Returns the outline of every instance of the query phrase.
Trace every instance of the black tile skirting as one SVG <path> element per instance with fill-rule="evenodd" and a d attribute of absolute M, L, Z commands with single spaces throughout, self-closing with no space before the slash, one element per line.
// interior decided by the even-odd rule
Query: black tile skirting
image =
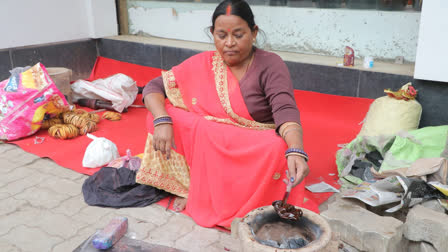
<path fill-rule="evenodd" d="M 97 48 L 95 40 L 84 40 L 78 41 L 64 42 L 44 45 L 32 46 L 17 48 L 12 48 L 0 51 L 0 79 L 3 80 L 9 77 L 9 71 L 11 68 L 18 67 L 31 66 L 41 62 L 46 67 L 65 67 L 73 70 L 72 80 L 88 77 L 94 65 L 97 55 Z"/>
<path fill-rule="evenodd" d="M 2 80 L 8 78 L 11 67 L 31 65 L 40 61 L 47 67 L 56 66 L 69 68 L 73 70 L 73 79 L 88 77 L 94 64 L 97 55 L 131 63 L 157 68 L 168 69 L 178 64 L 189 57 L 200 52 L 196 50 L 110 39 L 101 39 L 97 40 L 91 40 L 61 43 L 23 48 L 14 48 L 0 51 L 0 76 Z M 374 72 L 353 69 L 286 61 L 295 89 L 305 90 L 337 95 L 370 98 L 377 98 L 385 95 L 383 90 L 387 88 L 397 89 L 409 81 L 413 82 L 414 87 L 419 91 L 418 100 L 422 105 L 423 113 L 420 126 L 448 125 L 448 87 L 448 83 L 419 80 L 415 79 L 411 76 Z"/>

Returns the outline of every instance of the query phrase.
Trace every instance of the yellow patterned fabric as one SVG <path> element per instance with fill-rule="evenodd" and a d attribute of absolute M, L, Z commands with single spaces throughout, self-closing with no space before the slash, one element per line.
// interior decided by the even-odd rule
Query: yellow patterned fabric
<path fill-rule="evenodd" d="M 172 104 L 176 107 L 178 107 L 188 111 L 188 109 L 183 100 L 182 95 L 176 83 L 175 77 L 172 70 L 168 70 L 170 71 L 163 71 L 162 74 L 163 81 L 166 94 L 171 104 Z"/>
<path fill-rule="evenodd" d="M 171 156 L 169 160 L 159 151 L 154 151 L 152 141 L 153 137 L 149 132 L 148 135 L 145 150 L 140 168 L 136 176 L 136 183 L 149 185 L 166 191 L 181 197 L 187 198 L 190 182 L 189 167 L 185 159 L 181 154 L 177 153 L 173 150 L 171 150 Z"/>

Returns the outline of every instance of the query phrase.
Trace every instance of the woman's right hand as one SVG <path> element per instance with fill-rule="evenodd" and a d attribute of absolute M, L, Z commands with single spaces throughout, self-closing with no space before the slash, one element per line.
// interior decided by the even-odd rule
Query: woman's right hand
<path fill-rule="evenodd" d="M 156 151 L 160 151 L 164 154 L 166 154 L 167 159 L 169 159 L 172 146 L 175 150 L 173 127 L 172 124 L 159 124 L 154 127 L 153 140 L 153 146 Z M 152 114 L 155 119 L 161 116 L 168 115 L 168 114 L 165 108 L 165 95 L 158 93 L 148 93 L 144 98 L 144 102 L 147 108 Z"/>
<path fill-rule="evenodd" d="M 172 146 L 175 150 L 176 147 L 174 141 L 174 137 L 173 128 L 172 124 L 161 124 L 154 127 L 153 142 L 153 146 L 156 151 L 158 150 L 162 152 L 164 154 L 166 154 L 166 158 L 168 159 L 170 158 L 171 150 Z"/>

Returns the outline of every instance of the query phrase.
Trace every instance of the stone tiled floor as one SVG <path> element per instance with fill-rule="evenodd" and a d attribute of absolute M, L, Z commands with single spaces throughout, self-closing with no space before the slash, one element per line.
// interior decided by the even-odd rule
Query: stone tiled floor
<path fill-rule="evenodd" d="M 164 245 L 188 251 L 240 251 L 239 241 L 227 233 L 214 229 L 203 228 L 195 224 L 193 220 L 185 215 L 169 211 L 157 204 L 141 208 L 130 208 L 114 209 L 88 206 L 83 199 L 81 188 L 86 176 L 60 166 L 48 159 L 44 159 L 24 151 L 15 145 L 0 143 L 0 251 L 5 252 L 20 251 L 47 252 L 45 251 L 62 252 L 72 251 L 97 230 L 102 228 L 115 216 L 128 216 L 129 224 L 127 237 L 142 240 L 149 243 Z"/>

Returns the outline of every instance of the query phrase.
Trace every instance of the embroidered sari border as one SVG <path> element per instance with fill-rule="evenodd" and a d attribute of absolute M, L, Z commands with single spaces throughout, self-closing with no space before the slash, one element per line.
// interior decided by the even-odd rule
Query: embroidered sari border
<path fill-rule="evenodd" d="M 266 124 L 257 122 L 253 120 L 250 120 L 240 116 L 234 112 L 231 106 L 228 89 L 227 76 L 227 72 L 226 67 L 222 58 L 217 51 L 216 51 L 212 57 L 212 69 L 214 73 L 215 77 L 215 82 L 216 88 L 220 102 L 226 113 L 235 123 L 229 123 L 229 119 L 223 119 L 211 117 L 206 118 L 207 120 L 211 120 L 224 123 L 235 125 L 235 124 L 241 127 L 262 130 L 275 128 L 275 124 Z"/>
<path fill-rule="evenodd" d="M 168 70 L 170 71 L 162 71 L 162 76 L 163 82 L 165 89 L 166 94 L 170 102 L 176 107 L 181 108 L 188 111 L 188 109 L 184 102 L 182 98 L 182 95 L 176 81 L 174 74 L 172 70 Z"/>

